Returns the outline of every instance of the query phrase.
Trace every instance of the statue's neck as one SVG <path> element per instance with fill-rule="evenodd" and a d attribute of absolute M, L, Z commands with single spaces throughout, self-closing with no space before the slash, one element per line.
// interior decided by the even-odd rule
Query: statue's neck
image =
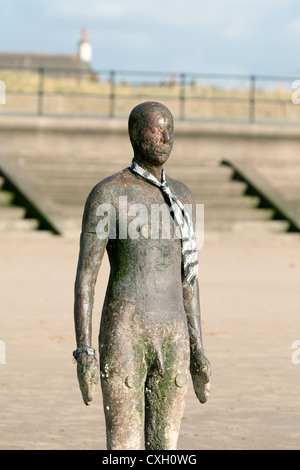
<path fill-rule="evenodd" d="M 160 182 L 162 181 L 162 172 L 163 166 L 161 165 L 155 166 L 150 163 L 146 162 L 135 155 L 134 158 L 134 159 L 139 166 L 150 173 Z"/>

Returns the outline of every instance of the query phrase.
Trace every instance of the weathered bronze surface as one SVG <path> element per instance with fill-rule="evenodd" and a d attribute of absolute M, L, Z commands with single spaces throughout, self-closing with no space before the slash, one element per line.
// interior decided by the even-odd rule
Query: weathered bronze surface
<path fill-rule="evenodd" d="M 150 220 L 144 226 L 136 225 L 137 238 L 120 236 L 124 214 L 120 204 L 126 200 L 128 208 L 135 204 L 142 205 L 150 211 L 154 204 L 161 205 L 165 203 L 162 191 L 127 168 L 98 183 L 92 190 L 86 202 L 83 218 L 79 257 L 75 287 L 75 308 L 74 314 L 77 348 L 91 347 L 92 314 L 95 286 L 103 255 L 107 249 L 111 269 L 102 313 L 99 340 L 100 374 L 106 423 L 107 449 L 140 449 L 144 440 L 145 449 L 176 449 L 179 431 L 186 398 L 188 374 L 191 374 L 196 395 L 201 403 L 205 403 L 209 395 L 210 379 L 210 364 L 204 354 L 202 340 L 198 281 L 193 285 L 187 284 L 182 275 L 181 240 L 174 236 L 174 226 L 170 238 L 156 238 L 148 236 L 152 229 Z M 134 108 L 129 118 L 129 134 L 137 164 L 161 181 L 162 167 L 169 157 L 173 146 L 173 118 L 170 112 L 164 105 L 154 102 L 145 102 Z M 97 375 L 97 361 L 94 356 L 88 361 L 82 351 L 77 357 L 77 374 L 85 404 L 91 403 Z M 100 237 L 97 227 L 100 219 L 98 207 L 105 204 L 115 207 L 115 217 L 109 220 L 116 222 L 113 236 Z M 172 192 L 184 204 L 196 205 L 191 191 L 182 183 L 167 177 L 167 181 Z M 134 220 L 134 214 L 127 211 L 127 225 Z"/>

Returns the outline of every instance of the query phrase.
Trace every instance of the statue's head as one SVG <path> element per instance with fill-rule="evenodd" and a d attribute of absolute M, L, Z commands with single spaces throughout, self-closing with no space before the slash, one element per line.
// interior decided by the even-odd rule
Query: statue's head
<path fill-rule="evenodd" d="M 167 107 L 160 103 L 149 101 L 137 105 L 132 111 L 129 117 L 128 126 L 129 134 L 132 146 L 134 150 L 134 156 L 139 159 L 156 166 L 164 164 L 169 157 L 173 146 L 173 116 Z"/>

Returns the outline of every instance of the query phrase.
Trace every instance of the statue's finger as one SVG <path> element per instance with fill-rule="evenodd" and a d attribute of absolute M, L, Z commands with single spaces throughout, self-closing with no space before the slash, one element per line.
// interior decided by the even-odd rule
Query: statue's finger
<path fill-rule="evenodd" d="M 200 369 L 200 374 L 201 372 L 204 383 L 208 383 L 210 379 L 211 375 L 211 369 L 207 365 L 203 365 Z"/>

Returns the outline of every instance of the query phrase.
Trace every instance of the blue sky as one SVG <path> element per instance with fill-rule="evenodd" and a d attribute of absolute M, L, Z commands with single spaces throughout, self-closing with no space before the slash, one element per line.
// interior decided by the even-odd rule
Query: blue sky
<path fill-rule="evenodd" d="M 223 73 L 262 74 L 288 76 L 300 75 L 299 45 L 300 41 L 300 15 L 299 0 L 132 0 L 0 0 L 0 51 L 64 53 L 76 53 L 81 28 L 86 27 L 93 47 L 93 68 L 98 69 L 106 69 L 202 73 L 200 72 Z"/>

